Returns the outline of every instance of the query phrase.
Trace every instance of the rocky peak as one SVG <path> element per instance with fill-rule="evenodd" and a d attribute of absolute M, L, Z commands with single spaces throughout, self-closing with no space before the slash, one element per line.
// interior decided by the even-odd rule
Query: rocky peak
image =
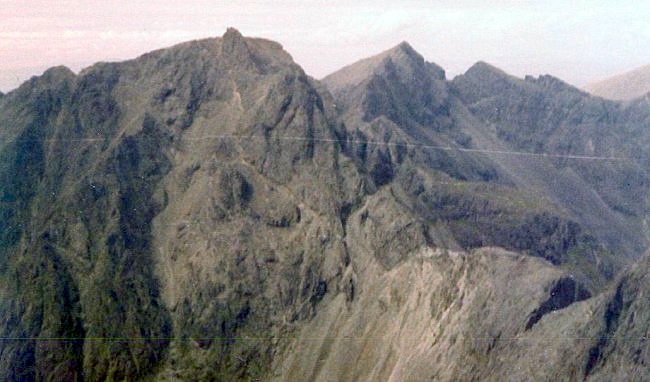
<path fill-rule="evenodd" d="M 67 78 L 74 77 L 75 75 L 73 71 L 67 67 L 62 65 L 61 66 L 57 66 L 47 69 L 43 74 L 44 78 Z"/>
<path fill-rule="evenodd" d="M 231 27 L 230 26 L 222 37 L 222 41 L 221 52 L 223 56 L 237 62 L 247 62 L 251 57 L 251 52 L 245 38 L 243 36 L 239 31 Z"/>
<path fill-rule="evenodd" d="M 412 122 L 427 126 L 433 123 L 434 118 L 447 96 L 444 70 L 436 65 L 429 63 L 406 42 L 402 43 L 385 53 L 380 62 L 374 69 L 362 86 L 364 119 L 369 121 L 381 115 L 386 116 L 395 122 L 408 126 Z"/>
<path fill-rule="evenodd" d="M 507 73 L 500 69 L 488 63 L 483 61 L 479 61 L 470 67 L 463 75 L 463 76 L 477 80 L 488 81 L 508 79 L 510 77 Z"/>
<path fill-rule="evenodd" d="M 489 97 L 495 93 L 500 92 L 508 92 L 514 87 L 519 87 L 526 84 L 524 81 L 508 74 L 502 70 L 494 66 L 483 61 L 479 61 L 470 67 L 465 73 L 454 78 L 452 83 L 465 102 L 472 103 L 484 98 Z"/>
<path fill-rule="evenodd" d="M 50 86 L 67 82 L 73 80 L 76 76 L 73 71 L 68 68 L 64 66 L 58 66 L 46 70 L 40 78 L 46 86 Z"/>
<path fill-rule="evenodd" d="M 222 37 L 223 41 L 222 50 L 226 53 L 231 53 L 235 51 L 244 47 L 248 48 L 247 47 L 245 39 L 241 33 L 235 28 L 229 27 L 226 31 Z"/>
<path fill-rule="evenodd" d="M 386 70 L 387 66 L 391 66 L 398 72 L 406 76 L 427 76 L 431 76 L 435 79 L 440 80 L 445 80 L 445 73 L 442 68 L 435 64 L 426 62 L 422 55 L 415 50 L 408 42 L 404 41 L 393 48 L 386 52 L 386 56 L 379 67 L 377 71 Z"/>
<path fill-rule="evenodd" d="M 401 80 L 410 80 L 416 78 L 427 78 L 433 75 L 433 78 L 442 80 L 446 77 L 443 69 L 435 64 L 426 62 L 422 55 L 417 52 L 408 42 L 404 41 L 399 44 L 379 54 L 366 59 L 361 60 L 325 77 L 323 81 L 331 92 L 336 95 L 341 92 L 345 92 L 365 82 L 368 82 L 375 75 L 384 76 L 391 73 L 396 74 Z"/>
<path fill-rule="evenodd" d="M 229 27 L 220 40 L 220 55 L 226 64 L 232 68 L 256 71 L 260 73 L 268 73 L 290 67 L 292 71 L 299 68 L 294 62 L 292 58 L 283 48 L 281 44 L 268 40 L 259 38 L 245 37 L 235 28 Z"/>
<path fill-rule="evenodd" d="M 418 53 L 408 42 L 404 41 L 388 50 L 386 56 L 394 61 L 410 65 L 419 66 L 424 65 L 424 60 L 423 56 Z"/>
<path fill-rule="evenodd" d="M 50 93 L 55 89 L 62 90 L 69 89 L 71 83 L 77 76 L 68 68 L 64 66 L 57 66 L 49 69 L 39 76 L 34 76 L 20 86 L 16 89 L 17 90 L 10 92 L 21 99 L 25 99 L 35 94 L 38 94 L 44 91 Z"/>

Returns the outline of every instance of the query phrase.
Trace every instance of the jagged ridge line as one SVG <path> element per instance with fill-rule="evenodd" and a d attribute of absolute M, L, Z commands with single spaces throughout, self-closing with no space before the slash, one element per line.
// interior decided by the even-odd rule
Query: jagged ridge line
<path fill-rule="evenodd" d="M 348 140 L 328 138 L 312 138 L 293 136 L 281 136 L 273 138 L 282 140 L 305 141 L 332 142 L 336 142 L 340 143 L 345 142 L 359 144 L 368 144 L 380 146 L 410 147 L 437 150 L 489 154 L 494 154 L 537 157 L 546 158 L 569 159 L 589 160 L 612 161 L 628 161 L 632 158 L 564 154 L 546 153 L 537 153 L 521 151 L 499 150 L 495 150 L 475 148 L 469 148 L 411 143 L 397 143 L 365 140 Z M 183 140 L 198 141 L 209 139 L 267 139 L 267 137 L 253 135 L 247 136 L 223 134 L 221 135 L 208 135 L 196 137 L 184 137 Z M 18 140 L 22 141 L 51 142 L 103 142 L 108 138 L 85 138 L 69 139 L 47 138 L 40 140 Z M 147 137 L 130 137 L 133 139 L 143 140 Z"/>

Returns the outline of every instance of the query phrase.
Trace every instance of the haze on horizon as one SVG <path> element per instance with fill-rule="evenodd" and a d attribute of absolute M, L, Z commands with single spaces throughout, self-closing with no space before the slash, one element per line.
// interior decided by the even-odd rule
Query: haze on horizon
<path fill-rule="evenodd" d="M 550 74 L 579 86 L 650 63 L 650 4 L 619 4 L 615 1 L 535 2 L 503 1 L 487 4 L 477 1 L 433 1 L 423 5 L 416 1 L 361 1 L 353 3 L 346 1 L 242 1 L 238 3 L 192 0 L 181 3 L 144 1 L 44 1 L 0 0 L 0 91 L 7 92 L 51 66 L 65 65 L 77 71 L 98 61 L 112 61 L 132 58 L 152 50 L 188 40 L 222 35 L 228 26 L 237 27 L 244 35 L 262 37 L 278 41 L 310 75 L 320 78 L 359 59 L 376 54 L 406 40 L 428 60 L 443 66 L 449 78 L 463 72 L 476 61 L 486 61 L 516 76 Z"/>

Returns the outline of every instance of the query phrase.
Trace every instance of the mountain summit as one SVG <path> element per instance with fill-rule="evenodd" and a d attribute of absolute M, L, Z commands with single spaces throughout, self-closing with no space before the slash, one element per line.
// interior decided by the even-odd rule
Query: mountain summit
<path fill-rule="evenodd" d="M 222 45 L 221 49 L 223 55 L 228 57 L 234 60 L 238 60 L 245 61 L 249 58 L 250 52 L 247 45 L 246 41 L 239 31 L 233 28 L 228 28 L 222 38 Z"/>
<path fill-rule="evenodd" d="M 404 71 L 404 75 L 409 76 L 422 75 L 424 70 L 430 70 L 435 72 L 436 77 L 444 78 L 444 70 L 436 65 L 430 64 L 426 64 L 424 58 L 412 48 L 410 44 L 404 41 L 394 47 L 374 56 L 360 60 L 353 64 L 347 66 L 325 77 L 323 81 L 334 94 L 344 90 L 344 88 L 357 85 L 366 79 L 376 71 L 381 71 L 386 69 L 386 65 L 391 65 Z"/>

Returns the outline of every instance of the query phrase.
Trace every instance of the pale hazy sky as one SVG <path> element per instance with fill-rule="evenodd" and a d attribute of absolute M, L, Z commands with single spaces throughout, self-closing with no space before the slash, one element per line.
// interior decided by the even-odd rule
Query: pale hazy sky
<path fill-rule="evenodd" d="M 543 1 L 535 2 L 513 1 L 354 1 L 350 0 L 312 1 L 209 1 L 205 0 L 159 1 L 0 0 L 0 90 L 7 91 L 50 66 L 65 65 L 76 71 L 97 61 L 119 60 L 132 58 L 151 50 L 191 39 L 223 35 L 227 26 L 234 26 L 245 35 L 264 37 L 278 41 L 310 75 L 319 78 L 358 59 L 372 55 L 406 40 L 428 60 L 444 67 L 450 78 L 464 71 L 476 61 L 485 60 L 515 75 L 550 73 L 578 86 L 650 63 L 650 2 L 610 1 Z"/>

